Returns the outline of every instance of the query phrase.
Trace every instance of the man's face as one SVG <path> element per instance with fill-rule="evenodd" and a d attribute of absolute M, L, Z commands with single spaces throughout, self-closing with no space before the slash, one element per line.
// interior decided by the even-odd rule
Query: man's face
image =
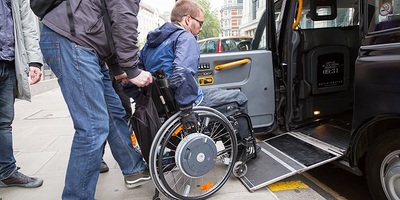
<path fill-rule="evenodd" d="M 197 16 L 192 15 L 188 15 L 186 16 L 188 21 L 188 26 L 189 30 L 192 34 L 196 36 L 197 35 L 202 31 L 202 27 L 204 20 L 204 15 L 201 11 Z"/>

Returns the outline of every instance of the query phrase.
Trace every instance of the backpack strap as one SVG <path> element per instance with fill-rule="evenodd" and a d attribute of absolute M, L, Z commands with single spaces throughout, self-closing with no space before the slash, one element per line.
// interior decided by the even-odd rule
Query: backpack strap
<path fill-rule="evenodd" d="M 112 54 L 110 55 L 114 55 L 116 51 L 115 48 L 115 46 L 111 32 L 111 23 L 105 0 L 101 0 L 102 4 L 102 9 L 104 20 L 105 30 L 109 45 Z M 76 33 L 75 28 L 74 19 L 72 11 L 72 6 L 71 8 L 70 0 L 65 0 L 66 2 L 67 9 L 67 13 L 69 20 L 69 24 L 71 35 L 75 35 Z"/>
<path fill-rule="evenodd" d="M 66 0 L 67 12 L 67 13 L 69 20 L 69 24 L 71 35 L 75 36 L 76 33 L 75 28 L 74 19 L 72 11 L 71 5 L 69 0 Z"/>
<path fill-rule="evenodd" d="M 116 52 L 116 50 L 112 34 L 111 33 L 111 22 L 107 7 L 105 0 L 101 0 L 102 4 L 102 10 L 104 19 L 102 20 L 104 21 L 105 31 L 109 45 L 111 52 L 111 58 Z"/>

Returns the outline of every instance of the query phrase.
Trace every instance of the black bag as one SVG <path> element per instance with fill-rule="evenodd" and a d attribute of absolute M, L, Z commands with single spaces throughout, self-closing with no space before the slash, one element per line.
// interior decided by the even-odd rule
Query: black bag
<path fill-rule="evenodd" d="M 60 4 L 65 0 L 30 0 L 30 6 L 35 15 L 39 17 L 41 19 L 49 12 Z"/>
<path fill-rule="evenodd" d="M 133 129 L 141 150 L 143 158 L 149 163 L 149 155 L 152 142 L 159 129 L 161 126 L 161 124 L 156 107 L 152 98 L 152 88 L 156 84 L 152 84 L 146 87 L 141 88 L 141 92 L 136 102 L 135 106 L 135 110 L 130 120 Z"/>

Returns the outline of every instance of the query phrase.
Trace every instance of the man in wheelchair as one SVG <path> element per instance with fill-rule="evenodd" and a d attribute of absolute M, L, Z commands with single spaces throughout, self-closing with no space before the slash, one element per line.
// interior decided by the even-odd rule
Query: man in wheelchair
<path fill-rule="evenodd" d="M 148 34 L 146 43 L 139 54 L 140 59 L 139 63 L 139 67 L 148 71 L 159 78 L 165 76 L 169 78 L 169 82 L 175 101 L 176 105 L 181 112 L 181 120 L 184 127 L 189 132 L 195 130 L 199 124 L 197 115 L 193 112 L 193 106 L 205 106 L 215 108 L 231 120 L 236 122 L 234 124 L 238 132 L 239 148 L 239 158 L 245 163 L 248 159 L 241 155 L 244 144 L 253 143 L 255 144 L 252 129 L 251 121 L 247 114 L 247 98 L 241 91 L 235 90 L 225 90 L 214 88 L 201 88 L 194 77 L 198 69 L 200 54 L 200 50 L 196 38 L 201 31 L 204 18 L 203 10 L 201 6 L 191 1 L 178 1 L 173 9 L 171 13 L 171 23 L 168 22 Z M 255 149 L 246 151 L 253 153 L 247 157 L 255 157 Z M 154 73 L 161 70 L 165 73 L 157 74 Z M 252 149 L 252 146 L 247 147 Z"/>
<path fill-rule="evenodd" d="M 247 169 L 243 168 L 245 162 L 256 156 L 256 147 L 251 122 L 247 114 L 247 97 L 241 92 L 237 90 L 225 90 L 212 88 L 202 89 L 194 78 L 199 65 L 200 51 L 196 38 L 201 31 L 204 20 L 203 8 L 197 3 L 192 0 L 178 0 L 171 13 L 171 23 L 167 22 L 147 35 L 147 42 L 139 53 L 139 67 L 153 74 L 156 78 L 157 89 L 164 96 L 161 100 L 167 102 L 164 110 L 154 97 L 155 103 L 160 116 L 167 115 L 152 144 L 149 161 L 149 167 L 155 184 L 160 191 L 168 197 L 175 199 L 181 199 L 189 197 L 198 198 L 204 198 L 216 192 L 227 180 L 231 171 L 238 177 L 244 175 Z"/>

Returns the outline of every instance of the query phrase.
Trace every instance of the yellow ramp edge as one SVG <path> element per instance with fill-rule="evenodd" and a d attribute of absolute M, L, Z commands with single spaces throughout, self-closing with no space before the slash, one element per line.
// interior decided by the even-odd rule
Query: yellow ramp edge
<path fill-rule="evenodd" d="M 295 181 L 277 182 L 269 185 L 267 186 L 270 190 L 274 192 L 279 191 L 289 190 L 300 189 L 305 189 L 310 188 L 306 184 L 299 180 L 297 180 Z"/>

